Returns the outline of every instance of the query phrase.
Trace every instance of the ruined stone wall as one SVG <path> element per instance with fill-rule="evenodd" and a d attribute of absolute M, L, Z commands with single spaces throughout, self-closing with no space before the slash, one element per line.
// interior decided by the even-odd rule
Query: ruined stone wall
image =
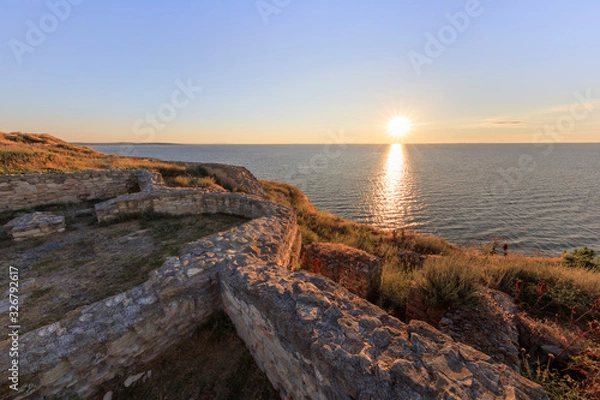
<path fill-rule="evenodd" d="M 71 173 L 21 174 L 0 175 L 0 211 L 25 209 L 47 204 L 72 202 L 113 197 L 130 192 L 139 190 L 136 171 L 114 170 L 102 170 Z"/>
<path fill-rule="evenodd" d="M 144 365 L 170 348 L 180 343 L 200 324 L 222 307 L 219 283 L 220 270 L 228 266 L 245 265 L 250 259 L 263 263 L 274 263 L 286 269 L 296 250 L 299 236 L 293 212 L 285 207 L 272 203 L 264 202 L 262 210 L 264 215 L 228 231 L 206 237 L 185 246 L 178 257 L 171 257 L 158 269 L 152 272 L 149 281 L 128 291 L 85 307 L 60 321 L 25 334 L 19 339 L 22 350 L 20 357 L 20 384 L 24 398 L 34 399 L 55 395 L 59 398 L 101 396 L 108 388 L 131 382 L 144 376 Z M 253 209 L 255 198 L 241 195 L 232 202 L 229 197 L 209 204 L 231 204 L 230 213 Z M 9 365 L 8 351 L 9 341 L 0 344 L 0 365 Z M 225 212 L 225 209 L 217 207 L 214 212 Z"/>
<path fill-rule="evenodd" d="M 235 325 L 239 335 L 284 399 L 450 399 L 487 398 L 548 399 L 541 387 L 527 380 L 505 365 L 466 345 L 457 342 L 423 322 L 413 321 L 407 325 L 328 279 L 308 272 L 293 272 L 288 269 L 292 260 L 297 259 L 299 236 L 294 211 L 284 206 L 242 194 L 210 193 L 187 189 L 167 189 L 150 183 L 144 192 L 119 197 L 95 207 L 99 218 L 107 220 L 146 210 L 169 213 L 227 213 L 249 217 L 254 220 L 227 231 L 204 238 L 185 246 L 178 257 L 170 257 L 144 284 L 71 313 L 67 318 L 23 335 L 20 339 L 20 386 L 31 394 L 21 393 L 22 398 L 39 399 L 57 394 L 58 398 L 102 396 L 112 385 L 130 383 L 144 375 L 144 364 L 180 342 L 199 324 L 221 307 L 225 310 Z M 0 343 L 0 365 L 9 365 L 8 351 L 10 340 Z"/>
<path fill-rule="evenodd" d="M 375 295 L 379 288 L 381 277 L 381 269 L 383 263 L 381 259 L 361 250 L 340 244 L 324 243 L 313 243 L 303 248 L 302 261 L 302 268 L 309 271 L 322 275 L 336 282 L 353 293 L 364 298 L 369 298 Z"/>
<path fill-rule="evenodd" d="M 114 380 L 125 380 L 127 376 L 138 374 L 136 367 L 158 356 L 171 346 L 178 343 L 193 331 L 196 326 L 210 317 L 220 306 L 215 264 L 199 257 L 187 260 L 185 254 L 182 259 L 171 258 L 146 283 L 120 294 L 85 307 L 70 317 L 28 333 L 20 338 L 21 351 L 19 360 L 20 382 L 21 392 L 32 393 L 31 399 L 60 394 L 59 398 L 68 398 L 72 396 L 89 397 L 97 394 L 99 388 Z M 0 359 L 1 365 L 8 365 L 8 350 L 1 348 Z"/>
<path fill-rule="evenodd" d="M 541 387 L 527 380 L 505 365 L 484 354 L 454 340 L 421 321 L 413 321 L 408 325 L 386 314 L 383 310 L 352 294 L 326 278 L 306 272 L 292 273 L 272 264 L 250 262 L 238 267 L 230 266 L 221 273 L 221 290 L 224 307 L 256 361 L 285 399 L 441 399 L 548 399 Z"/>
<path fill-rule="evenodd" d="M 124 195 L 96 205 L 96 215 L 99 221 L 109 221 L 126 215 L 142 213 L 151 210 L 156 212 L 176 215 L 191 214 L 201 214 L 205 213 L 212 214 L 219 213 L 243 216 L 249 218 L 255 218 L 273 212 L 276 205 L 256 197 L 234 193 L 216 193 L 197 189 L 175 188 L 168 188 L 141 192 L 128 195 Z"/>

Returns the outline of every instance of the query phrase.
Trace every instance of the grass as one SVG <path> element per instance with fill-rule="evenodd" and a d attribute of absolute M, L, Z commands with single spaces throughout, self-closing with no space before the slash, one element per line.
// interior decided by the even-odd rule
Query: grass
<path fill-rule="evenodd" d="M 46 134 L 38 135 L 19 133 L 0 133 L 0 174 L 52 172 L 69 172 L 112 168 L 117 169 L 157 168 L 186 170 L 184 166 L 151 159 L 104 154 L 87 147 L 73 145 Z"/>
<path fill-rule="evenodd" d="M 563 375 L 555 369 L 549 368 L 549 365 L 541 365 L 539 361 L 531 361 L 524 355 L 521 365 L 521 374 L 525 377 L 543 386 L 550 399 L 557 400 L 581 400 L 590 399 L 585 392 L 580 383 L 568 375 Z"/>
<path fill-rule="evenodd" d="M 479 271 L 467 260 L 462 260 L 456 257 L 449 256 L 438 259 L 432 259 L 426 260 L 424 267 L 415 273 L 415 280 L 418 286 L 425 295 L 425 298 L 429 305 L 438 308 L 446 308 L 451 306 L 464 307 L 471 307 L 477 304 L 477 292 L 479 288 Z"/>
<path fill-rule="evenodd" d="M 399 254 L 403 251 L 416 251 L 423 254 L 435 255 L 450 254 L 459 251 L 457 247 L 438 237 L 418 234 L 408 230 L 393 232 L 357 223 L 343 219 L 328 212 L 316 209 L 302 191 L 290 185 L 276 182 L 262 181 L 270 199 L 289 206 L 295 209 L 304 245 L 316 242 L 326 242 L 343 244 L 357 248 L 382 258 L 384 262 L 382 277 L 377 303 L 388 310 L 398 310 L 396 316 L 401 316 L 402 310 L 406 303 L 410 282 L 414 277 L 412 272 L 399 267 Z"/>

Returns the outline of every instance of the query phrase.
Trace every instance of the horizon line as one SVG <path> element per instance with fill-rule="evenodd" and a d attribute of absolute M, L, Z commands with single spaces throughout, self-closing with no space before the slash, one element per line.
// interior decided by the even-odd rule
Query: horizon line
<path fill-rule="evenodd" d="M 542 145 L 553 144 L 557 145 L 578 144 L 600 144 L 600 140 L 596 142 L 541 142 L 537 143 L 529 142 L 433 142 L 387 143 L 303 143 L 187 143 L 165 142 L 69 142 L 72 144 L 85 146 L 96 145 L 110 145 L 114 146 L 129 145 L 137 146 L 144 145 L 165 145 L 169 146 L 180 145 L 204 145 L 208 146 L 215 145 L 298 145 L 382 145 L 400 144 L 405 145 L 508 145 L 521 144 Z"/>

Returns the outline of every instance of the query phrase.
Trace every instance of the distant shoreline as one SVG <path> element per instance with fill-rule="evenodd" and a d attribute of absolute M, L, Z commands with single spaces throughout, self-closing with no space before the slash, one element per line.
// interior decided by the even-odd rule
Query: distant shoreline
<path fill-rule="evenodd" d="M 277 146 L 287 146 L 296 145 L 300 146 L 307 145 L 325 145 L 328 143 L 178 143 L 146 142 L 142 143 L 128 142 L 112 142 L 102 143 L 70 142 L 73 144 L 83 146 L 117 146 L 126 145 L 139 146 L 150 145 L 173 146 L 187 146 L 192 145 L 211 146 L 215 145 L 222 146 L 228 145 L 235 146 L 266 146 L 270 145 Z M 540 143 L 516 142 L 514 143 L 340 143 L 340 145 L 349 146 L 372 145 L 382 145 L 401 144 L 410 146 L 415 145 L 423 146 L 454 145 L 473 145 L 477 146 L 486 145 L 540 145 L 583 145 L 587 144 L 596 145 L 600 144 L 600 142 L 578 142 L 558 143 L 548 142 Z"/>
<path fill-rule="evenodd" d="M 108 146 L 131 145 L 183 145 L 187 145 L 189 144 L 177 143 L 162 143 L 158 142 L 148 143 L 144 143 L 122 142 L 118 142 L 98 143 L 94 143 L 76 142 L 72 142 L 72 144 L 84 146 Z"/>

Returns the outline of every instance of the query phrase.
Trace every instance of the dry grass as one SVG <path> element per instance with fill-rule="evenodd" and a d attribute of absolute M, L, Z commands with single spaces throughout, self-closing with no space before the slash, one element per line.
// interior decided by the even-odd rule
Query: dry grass
<path fill-rule="evenodd" d="M 73 145 L 46 134 L 4 133 L 0 132 L 0 174 L 51 172 L 70 172 L 88 170 L 95 170 L 111 168 L 118 169 L 138 169 L 142 168 L 171 169 L 175 168 L 184 171 L 185 167 L 156 160 L 133 157 L 126 157 L 101 153 L 88 147 Z"/>
<path fill-rule="evenodd" d="M 304 193 L 292 186 L 283 183 L 263 181 L 263 185 L 266 189 L 271 200 L 293 207 L 296 211 L 299 227 L 302 234 L 304 244 L 315 242 L 326 242 L 343 244 L 360 249 L 382 258 L 384 262 L 382 277 L 377 303 L 401 317 L 405 306 L 409 287 L 414 274 L 399 267 L 399 253 L 406 250 L 432 255 L 451 254 L 458 251 L 457 247 L 438 237 L 418 234 L 408 230 L 393 232 L 349 221 L 327 212 L 320 211 L 314 207 Z"/>
<path fill-rule="evenodd" d="M 384 263 L 378 303 L 402 317 L 411 280 L 415 280 L 426 295 L 426 300 L 433 306 L 470 305 L 477 290 L 488 287 L 500 290 L 516 298 L 521 312 L 526 312 L 537 326 L 550 325 L 566 339 L 574 333 L 568 331 L 572 308 L 578 306 L 576 317 L 587 312 L 594 300 L 600 297 L 600 273 L 584 268 L 566 267 L 560 258 L 530 257 L 514 254 L 508 256 L 486 255 L 478 251 L 462 250 L 438 237 L 420 235 L 410 231 L 392 232 L 348 221 L 327 212 L 317 210 L 300 190 L 290 185 L 273 182 L 262 182 L 270 199 L 295 208 L 304 244 L 315 242 L 340 243 L 361 249 L 384 259 Z M 156 168 L 161 172 L 169 185 L 201 187 L 215 183 L 199 169 L 156 160 L 106 155 L 84 147 L 74 146 L 47 135 L 7 134 L 0 133 L 0 173 L 67 171 L 110 168 Z M 581 393 L 592 393 L 590 387 L 585 388 L 571 377 L 545 366 L 537 367 L 525 364 L 524 373 L 544 386 L 553 398 L 585 398 Z M 195 357 L 187 358 L 188 349 L 181 354 L 185 364 L 164 364 L 184 373 L 175 375 L 164 372 L 164 382 L 139 398 L 168 398 L 174 387 L 189 385 L 179 378 L 192 376 L 203 368 L 192 366 Z M 421 271 L 408 271 L 400 266 L 398 255 L 404 249 L 430 255 Z M 54 287 L 36 287 L 29 295 L 32 302 L 51 298 L 57 292 Z M 38 259 L 40 269 L 49 272 L 57 268 L 53 256 Z M 229 391 L 222 386 L 217 389 L 227 398 L 240 395 L 237 390 Z M 164 226 L 156 234 L 166 235 L 161 240 L 168 241 L 172 229 Z M 600 370 L 600 362 L 587 360 L 587 370 Z M 263 398 L 251 390 L 244 393 L 255 398 Z M 590 344 L 596 355 L 600 353 L 597 345 Z M 234 379 L 220 385 L 237 385 Z M 91 244 L 81 243 L 81 248 L 89 248 Z M 540 292 L 540 282 L 545 289 Z M 235 373 L 244 374 L 243 369 Z M 581 323 L 594 322 L 585 320 Z"/>
<path fill-rule="evenodd" d="M 479 271 L 467 260 L 462 259 L 457 256 L 449 256 L 440 258 L 430 259 L 426 260 L 423 268 L 415 273 L 415 280 L 419 288 L 422 290 L 429 305 L 439 308 L 445 308 L 451 306 L 471 306 L 475 305 L 477 298 L 476 293 L 479 288 Z"/>
<path fill-rule="evenodd" d="M 324 242 L 339 243 L 358 248 L 385 259 L 393 258 L 401 251 L 406 250 L 417 251 L 423 254 L 449 254 L 458 248 L 438 237 L 422 235 L 407 230 L 398 232 L 393 232 L 349 221 L 326 211 L 321 211 L 315 208 L 305 194 L 295 187 L 284 183 L 262 181 L 262 185 L 266 188 L 270 199 L 292 207 L 296 210 L 299 227 L 303 235 L 303 242 L 306 244 L 314 242 Z"/>
<path fill-rule="evenodd" d="M 417 280 L 430 295 L 430 301 L 441 306 L 456 303 L 450 300 L 465 287 L 469 287 L 476 291 L 478 287 L 488 287 L 502 291 L 518 299 L 522 308 L 526 311 L 534 313 L 541 318 L 548 318 L 568 323 L 572 306 L 580 306 L 583 313 L 594 300 L 600 296 L 600 274 L 585 268 L 565 267 L 558 258 L 544 257 L 531 257 L 515 254 L 507 256 L 482 256 L 474 252 L 455 252 L 449 256 L 431 258 L 426 261 L 424 269 L 416 273 Z M 541 296 L 538 290 L 538 284 L 543 281 L 548 284 L 548 289 Z M 462 301 L 457 297 L 458 305 Z"/>

